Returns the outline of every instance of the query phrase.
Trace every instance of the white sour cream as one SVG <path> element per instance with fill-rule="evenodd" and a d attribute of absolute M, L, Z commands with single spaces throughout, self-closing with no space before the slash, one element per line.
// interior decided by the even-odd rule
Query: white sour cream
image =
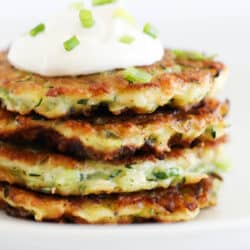
<path fill-rule="evenodd" d="M 45 24 L 46 30 L 33 37 L 29 34 L 24 35 L 15 41 L 10 48 L 8 58 L 11 64 L 17 68 L 45 76 L 84 75 L 133 66 L 137 66 L 150 65 L 161 59 L 164 53 L 164 49 L 159 39 L 154 39 L 124 19 L 114 17 L 115 10 L 121 7 L 117 4 L 110 4 L 102 6 L 88 7 L 92 12 L 95 22 L 94 26 L 90 28 L 84 28 L 80 21 L 78 9 L 70 8 L 52 17 Z M 71 51 L 66 51 L 62 44 L 73 36 L 76 36 L 81 43 Z M 122 43 L 118 40 L 123 36 L 130 36 L 134 38 L 133 43 L 129 44 Z"/>

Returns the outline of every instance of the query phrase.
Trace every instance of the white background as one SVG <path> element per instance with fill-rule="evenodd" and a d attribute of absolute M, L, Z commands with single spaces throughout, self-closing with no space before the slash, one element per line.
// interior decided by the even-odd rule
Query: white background
<path fill-rule="evenodd" d="M 230 39 L 233 39 L 238 42 L 237 47 L 244 41 L 244 37 L 236 37 L 234 34 L 238 29 L 237 25 L 242 25 L 245 30 L 246 36 L 249 32 L 250 28 L 246 19 L 250 18 L 250 0 L 122 0 L 136 17 L 141 25 L 145 22 L 150 21 L 156 25 L 164 36 L 161 36 L 166 47 L 183 47 L 189 49 L 206 50 L 212 53 L 223 52 L 219 44 L 221 39 L 225 32 L 231 35 Z M 68 0 L 0 0 L 0 48 L 7 45 L 21 33 L 25 32 L 38 23 L 42 21 L 59 9 L 67 7 L 72 1 Z M 196 44 L 192 36 L 197 36 L 199 32 L 201 36 L 206 30 L 212 28 L 217 36 L 212 38 L 208 47 L 202 40 L 202 37 L 198 37 L 199 39 Z M 178 30 L 183 36 L 177 37 L 170 35 Z M 205 22 L 201 29 L 200 22 Z M 213 26 L 209 25 L 210 22 Z"/>
<path fill-rule="evenodd" d="M 230 123 L 232 124 L 231 131 L 231 157 L 233 161 L 233 169 L 225 178 L 225 182 L 221 195 L 219 206 L 204 212 L 194 222 L 154 227 L 148 226 L 119 228 L 115 227 L 110 228 L 68 227 L 60 225 L 57 227 L 26 222 L 12 219 L 0 214 L 0 250 L 15 249 L 37 250 L 44 249 L 59 250 L 70 249 L 140 249 L 197 249 L 201 250 L 222 249 L 250 249 L 250 165 L 249 161 L 250 121 L 249 111 L 250 105 L 250 18 L 250 0 L 208 0 L 204 1 L 200 0 L 126 0 L 129 7 L 138 17 L 141 22 L 151 21 L 157 25 L 161 32 L 162 39 L 166 47 L 191 48 L 212 53 L 218 53 L 220 57 L 228 66 L 230 70 L 230 74 L 224 94 L 230 98 L 232 105 Z M 41 21 L 52 12 L 65 6 L 70 1 L 62 0 L 0 0 L 0 44 L 6 44 L 20 32 L 24 32 Z"/>
<path fill-rule="evenodd" d="M 133 9 L 142 16 L 159 19 L 163 19 L 166 17 L 172 17 L 176 18 L 183 17 L 192 17 L 197 16 L 201 17 L 208 16 L 250 16 L 250 5 L 249 0 L 122 0 L 125 2 Z M 24 17 L 30 16 L 34 18 L 44 17 L 44 13 L 53 11 L 64 5 L 73 1 L 65 0 L 1 0 L 0 17 Z"/>

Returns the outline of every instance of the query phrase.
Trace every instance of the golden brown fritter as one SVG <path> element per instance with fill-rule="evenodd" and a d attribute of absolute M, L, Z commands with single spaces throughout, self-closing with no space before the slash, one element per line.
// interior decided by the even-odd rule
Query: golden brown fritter
<path fill-rule="evenodd" d="M 214 95 L 216 91 L 223 83 L 227 70 L 223 64 L 203 56 L 198 56 L 194 53 L 166 50 L 164 58 L 160 61 L 150 66 L 140 67 L 144 70 L 152 74 L 152 78 L 151 82 L 142 84 L 134 83 L 125 80 L 123 71 L 119 70 L 92 75 L 73 77 L 65 77 L 49 78 L 20 71 L 12 67 L 7 60 L 6 53 L 0 53 L 0 97 L 2 104 L 7 110 L 16 112 L 24 115 L 34 112 L 48 118 L 55 118 L 68 116 L 74 114 L 88 114 L 94 109 L 104 105 L 110 111 L 114 114 L 119 114 L 124 111 L 131 110 L 137 113 L 151 113 L 161 106 L 168 105 L 186 109 L 198 103 L 206 97 Z"/>
<path fill-rule="evenodd" d="M 148 155 L 141 157 L 133 157 L 130 159 L 111 162 L 96 161 L 92 160 L 80 161 L 65 156 L 12 146 L 4 143 L 0 144 L 0 181 L 19 185 L 35 191 L 51 194 L 58 194 L 63 196 L 72 195 L 82 195 L 110 193 L 119 193 L 134 192 L 142 190 L 151 190 L 157 188 L 168 188 L 184 181 L 189 184 L 198 182 L 210 173 L 220 173 L 223 169 L 225 164 L 225 160 L 223 156 L 224 141 L 221 139 L 214 143 L 202 144 L 194 148 L 178 149 L 174 150 L 169 153 L 161 160 L 156 159 L 153 155 Z"/>
<path fill-rule="evenodd" d="M 190 220 L 197 216 L 201 208 L 215 205 L 219 182 L 219 180 L 211 176 L 195 184 L 185 185 L 180 185 L 166 189 L 158 189 L 150 191 L 144 191 L 136 193 L 132 193 L 111 195 L 77 197 L 70 197 L 64 198 L 56 196 L 44 195 L 9 185 L 4 183 L 0 183 L 0 201 L 2 201 L 2 206 L 10 215 L 20 217 L 33 218 L 38 221 L 70 221 L 76 223 L 104 224 L 127 223 L 151 221 L 164 222 L 173 222 Z"/>
<path fill-rule="evenodd" d="M 76 156 L 81 159 L 85 158 L 89 158 L 97 160 L 107 160 L 118 159 L 131 156 L 138 152 L 153 152 L 156 156 L 161 157 L 172 148 L 178 146 L 189 146 L 196 141 L 208 141 L 215 140 L 225 135 L 226 131 L 224 118 L 228 111 L 229 107 L 228 102 L 221 102 L 210 99 L 188 112 L 162 109 L 153 114 L 132 116 L 126 115 L 116 117 L 108 115 L 100 117 L 98 116 L 86 119 L 73 119 L 47 120 L 37 116 L 22 116 L 4 110 L 0 110 L 0 139 L 15 142 L 22 142 L 35 143 L 62 153 Z"/>

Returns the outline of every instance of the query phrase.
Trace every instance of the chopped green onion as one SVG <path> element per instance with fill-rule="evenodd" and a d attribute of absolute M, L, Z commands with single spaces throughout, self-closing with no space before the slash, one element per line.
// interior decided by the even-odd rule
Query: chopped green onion
<path fill-rule="evenodd" d="M 153 178 L 149 179 L 154 181 L 157 180 L 164 180 L 171 177 L 178 177 L 180 175 L 179 170 L 178 168 L 170 168 L 165 171 L 166 170 L 154 170 L 152 173 Z"/>
<path fill-rule="evenodd" d="M 127 35 L 123 35 L 125 36 L 120 37 L 119 41 L 122 43 L 126 44 L 130 44 L 134 42 L 135 38 L 134 40 L 134 37 Z"/>
<path fill-rule="evenodd" d="M 42 23 L 40 24 L 35 27 L 30 31 L 30 35 L 34 37 L 45 30 L 45 24 Z"/>
<path fill-rule="evenodd" d="M 95 23 L 92 12 L 91 11 L 86 9 L 82 9 L 81 11 L 80 9 L 79 16 L 80 20 L 83 27 L 88 28 L 89 28 L 93 27 Z"/>
<path fill-rule="evenodd" d="M 21 79 L 16 81 L 17 82 L 19 83 L 24 82 L 31 81 L 33 77 L 33 75 L 34 74 L 30 73 L 29 74 L 25 76 L 25 77 Z"/>
<path fill-rule="evenodd" d="M 206 58 L 204 54 L 199 52 L 193 51 L 176 50 L 172 50 L 172 53 L 177 57 L 186 58 L 184 59 L 198 60 L 202 60 Z"/>
<path fill-rule="evenodd" d="M 100 5 L 102 5 L 114 3 L 118 0 L 92 0 L 92 4 L 95 6 Z"/>
<path fill-rule="evenodd" d="M 160 171 L 156 171 L 158 172 L 153 172 L 153 176 L 157 179 L 162 180 L 167 179 L 168 176 L 167 176 L 166 172 Z"/>
<path fill-rule="evenodd" d="M 151 216 L 154 216 L 156 213 L 154 209 L 152 208 L 150 208 L 149 213 Z"/>
<path fill-rule="evenodd" d="M 29 176 L 32 177 L 40 177 L 42 175 L 34 173 L 29 173 Z"/>
<path fill-rule="evenodd" d="M 112 132 L 113 131 L 105 130 L 105 134 L 106 138 L 119 139 L 119 136 Z"/>
<path fill-rule="evenodd" d="M 152 79 L 152 75 L 147 72 L 143 70 L 132 67 L 131 67 L 123 71 L 123 75 L 126 80 L 133 83 L 149 83 Z"/>
<path fill-rule="evenodd" d="M 82 105 L 86 105 L 88 103 L 88 99 L 81 99 L 77 101 L 77 104 Z"/>
<path fill-rule="evenodd" d="M 43 100 L 43 98 L 40 98 L 40 99 L 36 105 L 35 104 L 35 108 L 39 107 L 41 104 Z"/>
<path fill-rule="evenodd" d="M 134 26 L 136 25 L 136 22 L 134 17 L 128 12 L 124 9 L 123 8 L 119 8 L 115 10 L 113 14 L 114 19 L 115 18 L 119 18 L 124 20 Z"/>
<path fill-rule="evenodd" d="M 133 169 L 133 165 L 131 164 L 127 164 L 124 166 L 128 169 Z"/>
<path fill-rule="evenodd" d="M 72 3 L 70 6 L 71 8 L 76 10 L 80 10 L 84 8 L 84 3 L 82 2 L 74 2 L 76 3 Z"/>
<path fill-rule="evenodd" d="M 167 169 L 167 176 L 170 177 L 176 177 L 180 175 L 180 173 L 179 168 L 171 168 Z"/>
<path fill-rule="evenodd" d="M 80 44 L 80 43 L 77 37 L 75 36 L 72 37 L 68 40 L 64 42 L 64 47 L 66 51 L 70 51 L 72 50 Z"/>
<path fill-rule="evenodd" d="M 158 37 L 158 31 L 152 24 L 148 23 L 146 23 L 144 27 L 143 32 L 148 35 L 155 39 Z"/>
<path fill-rule="evenodd" d="M 208 56 L 203 53 L 195 51 L 178 50 L 172 50 L 172 52 L 174 55 L 174 56 L 186 59 L 195 60 L 212 60 L 218 55 L 214 55 Z"/>
<path fill-rule="evenodd" d="M 120 169 L 116 170 L 114 170 L 109 177 L 111 179 L 115 178 L 122 173 L 122 170 Z"/>
<path fill-rule="evenodd" d="M 215 129 L 211 129 L 211 135 L 213 139 L 216 139 L 217 135 L 217 133 Z"/>
<path fill-rule="evenodd" d="M 211 127 L 207 128 L 206 132 L 209 133 L 212 138 L 215 139 L 217 138 L 217 132 L 215 128 L 214 127 Z"/>
<path fill-rule="evenodd" d="M 215 164 L 218 169 L 223 172 L 227 172 L 231 167 L 231 163 L 228 159 L 224 159 L 222 160 L 215 163 L 217 164 Z"/>
<path fill-rule="evenodd" d="M 92 180 L 101 179 L 99 178 L 107 180 L 111 177 L 106 173 L 102 172 L 93 172 L 95 173 L 88 174 L 86 178 L 88 180 Z"/>

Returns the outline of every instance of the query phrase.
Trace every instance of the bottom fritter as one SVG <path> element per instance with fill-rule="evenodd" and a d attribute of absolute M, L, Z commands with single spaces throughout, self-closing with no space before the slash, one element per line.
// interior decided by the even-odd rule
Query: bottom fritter
<path fill-rule="evenodd" d="M 9 215 L 28 218 L 33 218 L 38 221 L 43 221 L 70 222 L 88 224 L 102 224 L 144 222 L 150 222 L 154 221 L 163 222 L 173 222 L 184 221 L 192 219 L 198 215 L 201 208 L 212 206 L 216 204 L 218 187 L 221 181 L 216 177 L 210 176 L 195 184 L 184 185 L 179 185 L 165 189 L 158 189 L 151 191 L 145 191 L 134 193 L 106 195 L 98 195 L 79 197 L 70 197 L 66 198 L 42 194 L 26 190 L 3 183 L 0 184 L 0 200 L 1 206 Z"/>

